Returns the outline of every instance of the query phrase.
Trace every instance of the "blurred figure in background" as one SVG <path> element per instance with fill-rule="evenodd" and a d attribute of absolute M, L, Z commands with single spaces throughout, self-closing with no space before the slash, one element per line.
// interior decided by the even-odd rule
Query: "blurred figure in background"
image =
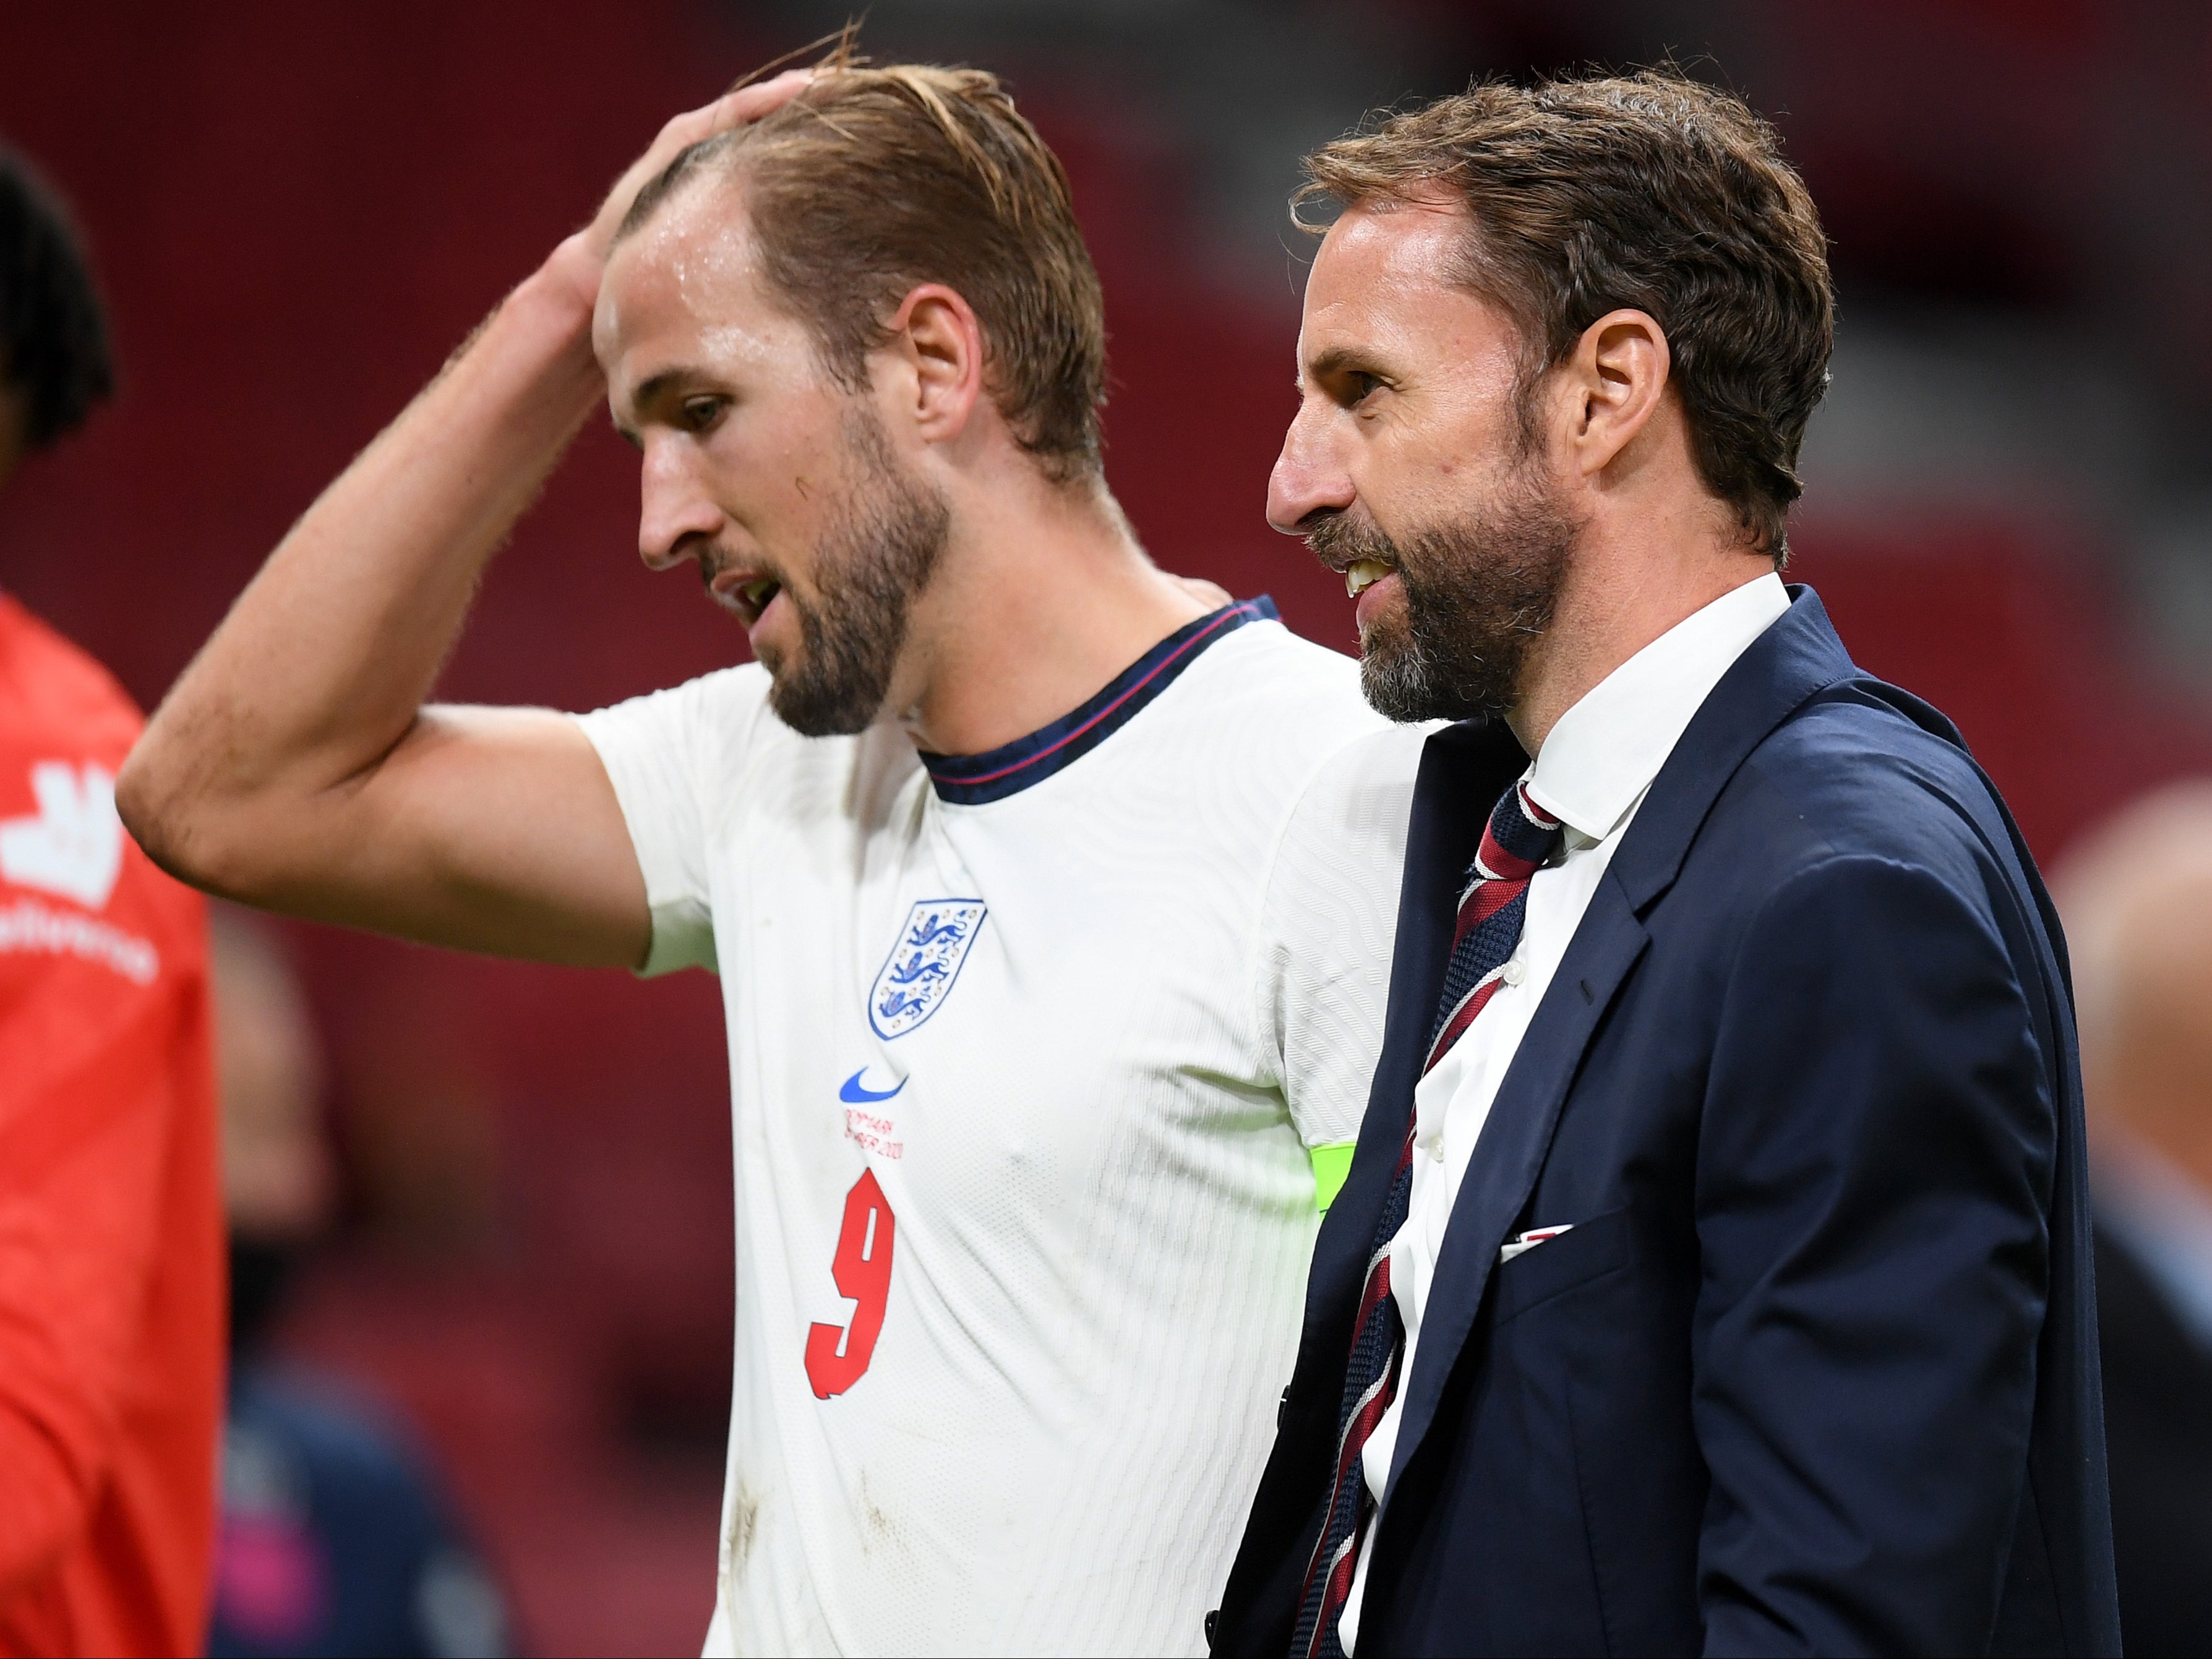
<path fill-rule="evenodd" d="M 2170 787 L 2127 809 L 2071 859 L 2059 891 L 2071 945 L 2093 1149 L 2093 1190 L 2114 1540 L 2124 1652 L 2142 1656 L 2212 1652 L 2212 781 Z"/>
<path fill-rule="evenodd" d="M 275 940 L 263 926 L 236 910 L 218 908 L 212 934 L 226 1201 L 231 1231 L 233 1374 L 222 1462 L 222 1514 L 210 1650 L 215 1655 L 491 1656 L 508 1650 L 503 1598 L 462 1535 L 429 1472 L 402 1437 L 325 1381 L 285 1370 L 271 1360 L 267 1340 L 295 1267 L 331 1224 L 337 1183 L 319 1109 L 324 1059 L 300 986 Z"/>
<path fill-rule="evenodd" d="M 222 1357 L 222 1283 L 203 901 L 155 868 L 123 832 L 112 783 L 143 720 L 105 670 L 0 593 L 0 1654 L 176 1653 L 197 1650 L 204 1626 Z M 0 149 L 0 486 L 23 457 L 68 434 L 109 393 L 112 378 L 103 313 L 64 208 L 21 161 Z M 55 546 L 53 559 L 84 557 L 85 548 Z"/>

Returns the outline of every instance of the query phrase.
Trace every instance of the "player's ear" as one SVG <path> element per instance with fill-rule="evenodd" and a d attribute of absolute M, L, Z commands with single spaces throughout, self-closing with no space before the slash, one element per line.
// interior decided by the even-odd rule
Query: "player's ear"
<path fill-rule="evenodd" d="M 895 343 L 911 374 L 912 415 L 921 437 L 927 442 L 948 442 L 965 432 L 982 391 L 984 349 L 980 325 L 971 307 L 957 292 L 941 283 L 924 283 L 908 293 L 891 324 Z"/>
<path fill-rule="evenodd" d="M 1671 371 L 1671 352 L 1664 333 L 1655 319 L 1643 311 L 1620 308 L 1595 321 L 1584 332 L 1565 368 L 1571 404 L 1569 435 L 1578 470 L 1586 477 L 1600 472 L 1643 431 L 1658 409 Z"/>

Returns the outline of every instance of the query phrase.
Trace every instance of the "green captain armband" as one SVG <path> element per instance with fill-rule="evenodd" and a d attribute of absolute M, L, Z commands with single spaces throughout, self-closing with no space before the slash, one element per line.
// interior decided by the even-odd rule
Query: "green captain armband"
<path fill-rule="evenodd" d="M 1346 1180 L 1357 1142 L 1347 1140 L 1311 1147 L 1309 1152 L 1315 1180 L 1315 1205 L 1318 1212 L 1326 1213 Z"/>

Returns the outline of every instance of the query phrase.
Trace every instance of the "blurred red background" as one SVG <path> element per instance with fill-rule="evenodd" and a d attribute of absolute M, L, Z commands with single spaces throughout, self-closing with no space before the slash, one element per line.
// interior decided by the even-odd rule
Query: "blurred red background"
<path fill-rule="evenodd" d="M 295 514 L 432 372 L 482 313 L 578 220 L 662 120 L 793 40 L 677 0 L 330 9 L 241 0 L 223 8 L 16 7 L 0 45 L 0 132 L 36 158 L 76 206 L 113 309 L 123 391 L 84 434 L 22 472 L 0 513 L 0 580 L 105 661 L 150 706 Z M 516 1596 L 524 1640 L 545 1651 L 695 1651 L 711 1603 L 732 1285 L 724 1040 L 714 985 L 697 975 L 652 983 L 454 957 L 304 928 L 293 936 L 335 1055 L 334 1106 L 355 1193 L 354 1221 L 295 1310 L 287 1343 L 396 1401 L 420 1425 Z M 2036 521 L 1978 508 L 1868 517 L 1824 497 L 1815 475 L 1795 546 L 1859 659 L 1956 717 L 2047 861 L 2111 803 L 2160 776 L 2212 767 L 2204 715 L 2137 670 L 2090 531 L 2063 514 Z M 1264 483 L 1288 410 L 1295 293 L 1245 295 L 1206 274 L 1198 207 L 1171 149 L 1129 144 L 1097 88 L 1034 89 L 1025 106 L 1068 161 L 1107 289 L 1114 355 L 1110 481 L 1163 563 L 1277 599 L 1292 626 L 1340 649 L 1352 646 L 1349 606 L 1331 578 L 1261 521 Z M 634 559 L 634 458 L 604 428 L 591 429 L 497 568 L 444 687 L 453 697 L 588 708 L 732 661 L 744 641 L 686 580 L 653 580 Z"/>

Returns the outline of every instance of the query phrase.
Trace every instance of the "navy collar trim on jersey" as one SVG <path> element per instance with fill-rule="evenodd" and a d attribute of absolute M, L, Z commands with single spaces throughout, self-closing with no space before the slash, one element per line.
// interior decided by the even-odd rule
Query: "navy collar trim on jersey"
<path fill-rule="evenodd" d="M 1072 713 L 1021 738 L 981 754 L 952 757 L 922 751 L 921 757 L 939 798 L 951 804 L 981 805 L 1009 797 L 1055 774 L 1103 742 L 1156 698 L 1212 643 L 1249 622 L 1279 620 L 1274 602 L 1266 596 L 1231 605 L 1197 619 L 1166 637 Z"/>

